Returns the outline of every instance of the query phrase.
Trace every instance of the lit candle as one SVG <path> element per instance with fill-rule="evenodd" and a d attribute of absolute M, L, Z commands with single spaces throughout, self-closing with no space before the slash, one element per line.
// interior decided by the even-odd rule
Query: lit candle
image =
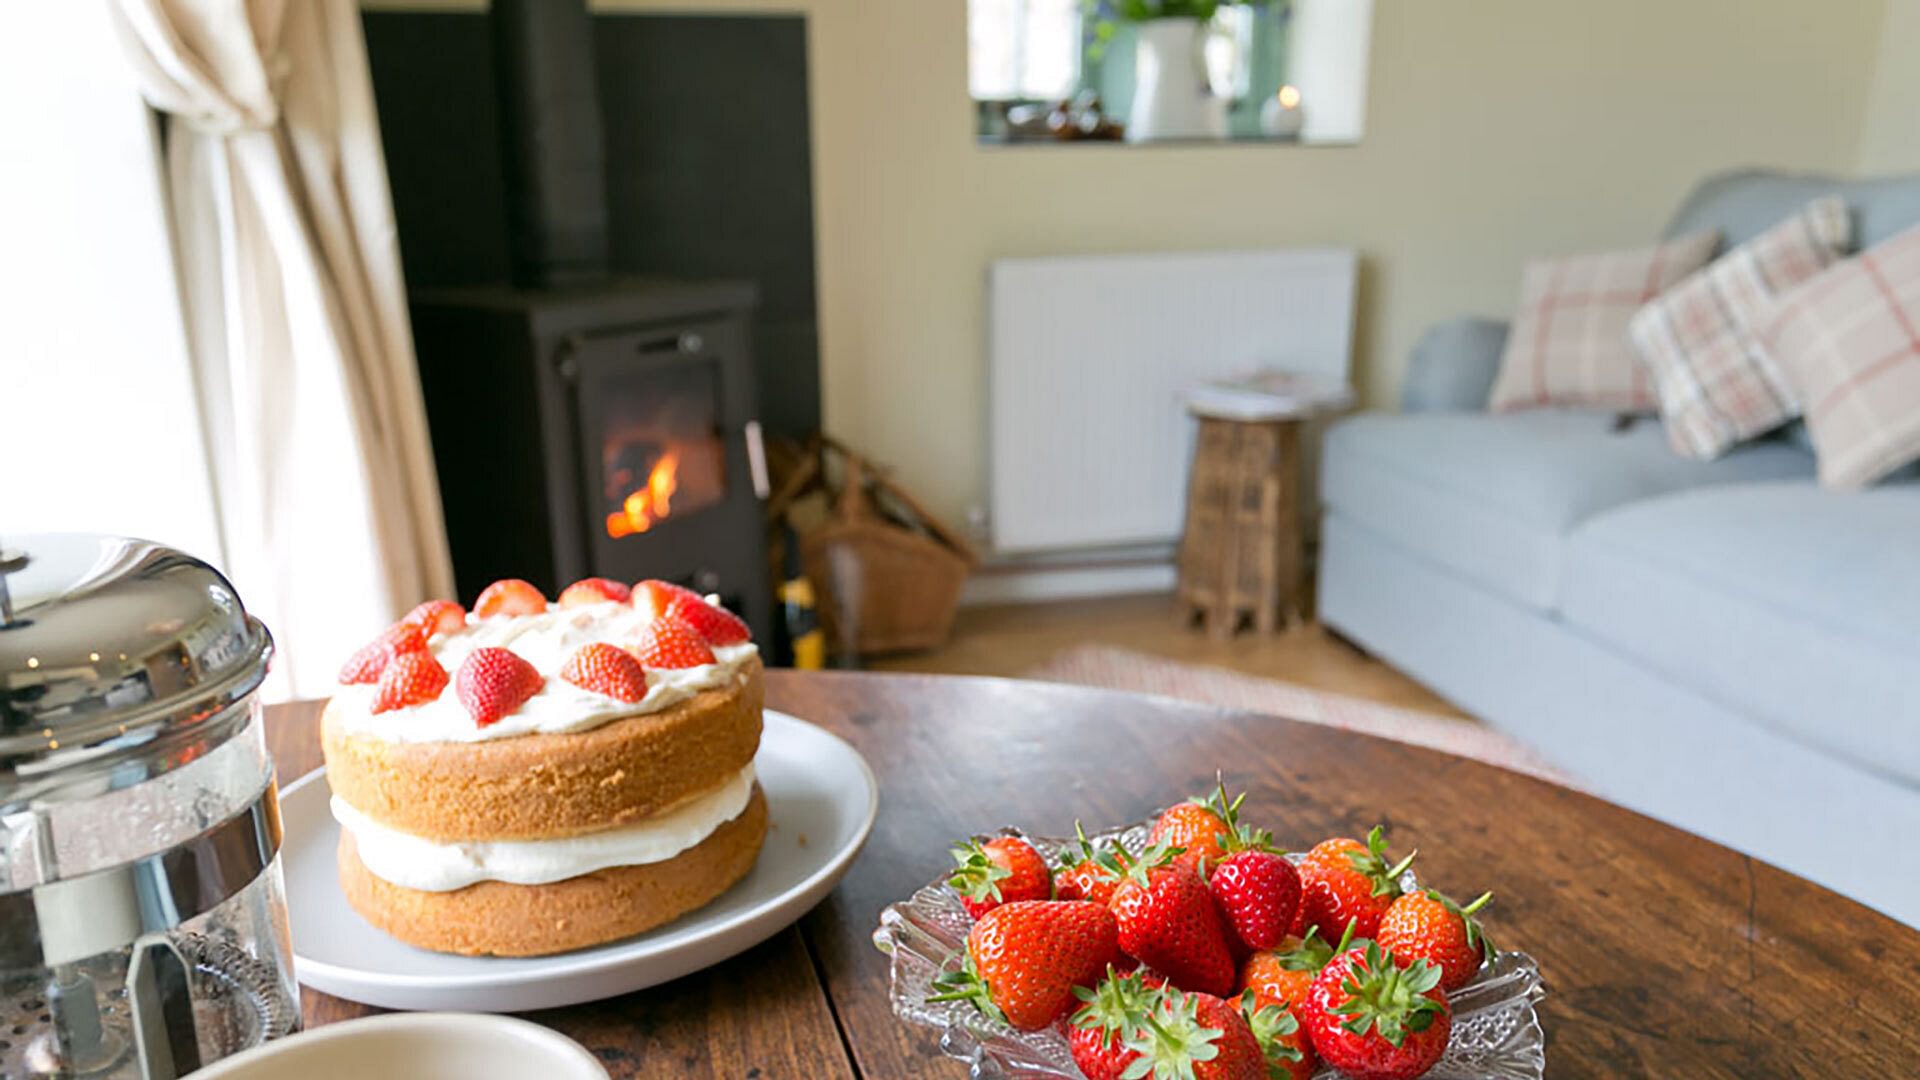
<path fill-rule="evenodd" d="M 1304 117 L 1301 107 L 1301 94 L 1298 88 L 1292 85 L 1283 85 L 1274 96 L 1267 101 L 1262 112 L 1262 127 L 1267 135 L 1274 138 L 1290 139 L 1299 137 L 1304 123 Z"/>

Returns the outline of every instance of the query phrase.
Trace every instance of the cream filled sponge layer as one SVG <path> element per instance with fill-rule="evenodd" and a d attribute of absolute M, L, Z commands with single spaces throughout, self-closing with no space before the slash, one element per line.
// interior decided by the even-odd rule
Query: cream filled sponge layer
<path fill-rule="evenodd" d="M 625 716 L 571 734 L 537 734 L 480 742 L 394 742 L 355 730 L 345 715 L 352 709 L 336 696 L 323 714 L 322 738 L 331 789 L 351 807 L 384 827 L 438 842 L 552 839 L 617 828 L 650 819 L 715 788 L 752 764 L 760 743 L 764 697 L 763 674 L 758 658 L 750 658 L 728 686 L 703 691 L 659 711 Z"/>
<path fill-rule="evenodd" d="M 769 828 L 766 799 L 754 784 L 745 810 L 693 847 L 663 862 L 605 869 L 546 884 L 520 885 L 486 880 L 452 891 L 432 892 L 397 886 L 371 873 L 360 859 L 352 832 L 343 831 L 337 855 L 341 887 L 349 905 L 371 924 L 403 942 L 422 948 L 465 955 L 540 956 L 594 946 L 664 925 L 710 902 L 751 871 Z"/>
<path fill-rule="evenodd" d="M 547 840 L 436 842 L 382 826 L 335 795 L 330 806 L 337 821 L 352 836 L 359 858 L 369 872 L 394 885 L 427 892 L 448 892 L 486 880 L 522 885 L 547 884 L 606 869 L 664 862 L 700 844 L 747 808 L 756 778 L 751 765 L 716 788 L 658 816 L 631 825 L 573 837 Z"/>

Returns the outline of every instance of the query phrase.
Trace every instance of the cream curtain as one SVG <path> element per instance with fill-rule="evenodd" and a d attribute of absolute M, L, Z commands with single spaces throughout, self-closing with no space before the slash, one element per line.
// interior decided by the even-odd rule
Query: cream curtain
<path fill-rule="evenodd" d="M 398 248 L 356 0 L 112 0 L 115 22 L 148 103 L 164 114 L 168 180 L 178 265 L 218 503 L 226 569 L 248 604 L 272 629 L 281 647 L 270 690 L 275 697 L 325 694 L 342 659 L 408 607 L 425 598 L 452 595 L 451 571 L 406 312 Z"/>

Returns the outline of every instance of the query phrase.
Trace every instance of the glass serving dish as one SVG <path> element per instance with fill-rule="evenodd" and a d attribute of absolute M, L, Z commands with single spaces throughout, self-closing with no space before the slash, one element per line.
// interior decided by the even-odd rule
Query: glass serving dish
<path fill-rule="evenodd" d="M 974 1080 L 1081 1080 L 1064 1036 L 1054 1029 L 1026 1033 L 989 1019 L 967 1002 L 929 1002 L 934 978 L 960 967 L 972 922 L 943 875 L 907 899 L 884 908 L 872 941 L 891 960 L 890 1001 L 900 1019 L 939 1030 L 941 1051 L 967 1064 Z M 1540 1080 L 1544 1071 L 1544 1039 L 1536 1009 L 1546 990 L 1534 960 L 1522 952 L 1502 951 L 1486 964 L 1471 983 L 1449 996 L 1454 1021 L 1447 1051 L 1425 1080 Z M 1149 823 L 1143 822 L 1094 834 L 1093 841 L 1116 844 L 1135 856 L 1145 849 Z M 999 834 L 1023 837 L 1054 866 L 1073 840 L 1034 836 L 1010 827 Z M 1317 1080 L 1338 1080 L 1342 1074 L 1324 1067 Z M 1418 887 L 1411 871 L 1401 879 L 1405 889 Z"/>

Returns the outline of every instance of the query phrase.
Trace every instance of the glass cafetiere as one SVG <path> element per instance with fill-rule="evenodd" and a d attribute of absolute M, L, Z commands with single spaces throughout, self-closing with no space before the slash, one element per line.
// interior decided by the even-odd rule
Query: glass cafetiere
<path fill-rule="evenodd" d="M 272 767 L 266 752 L 258 693 L 272 652 L 272 639 L 217 570 L 180 552 L 142 541 L 82 535 L 34 535 L 0 544 L 0 1080 L 82 1077 L 169 1079 L 292 1030 L 299 1020 L 279 855 L 281 830 Z"/>

